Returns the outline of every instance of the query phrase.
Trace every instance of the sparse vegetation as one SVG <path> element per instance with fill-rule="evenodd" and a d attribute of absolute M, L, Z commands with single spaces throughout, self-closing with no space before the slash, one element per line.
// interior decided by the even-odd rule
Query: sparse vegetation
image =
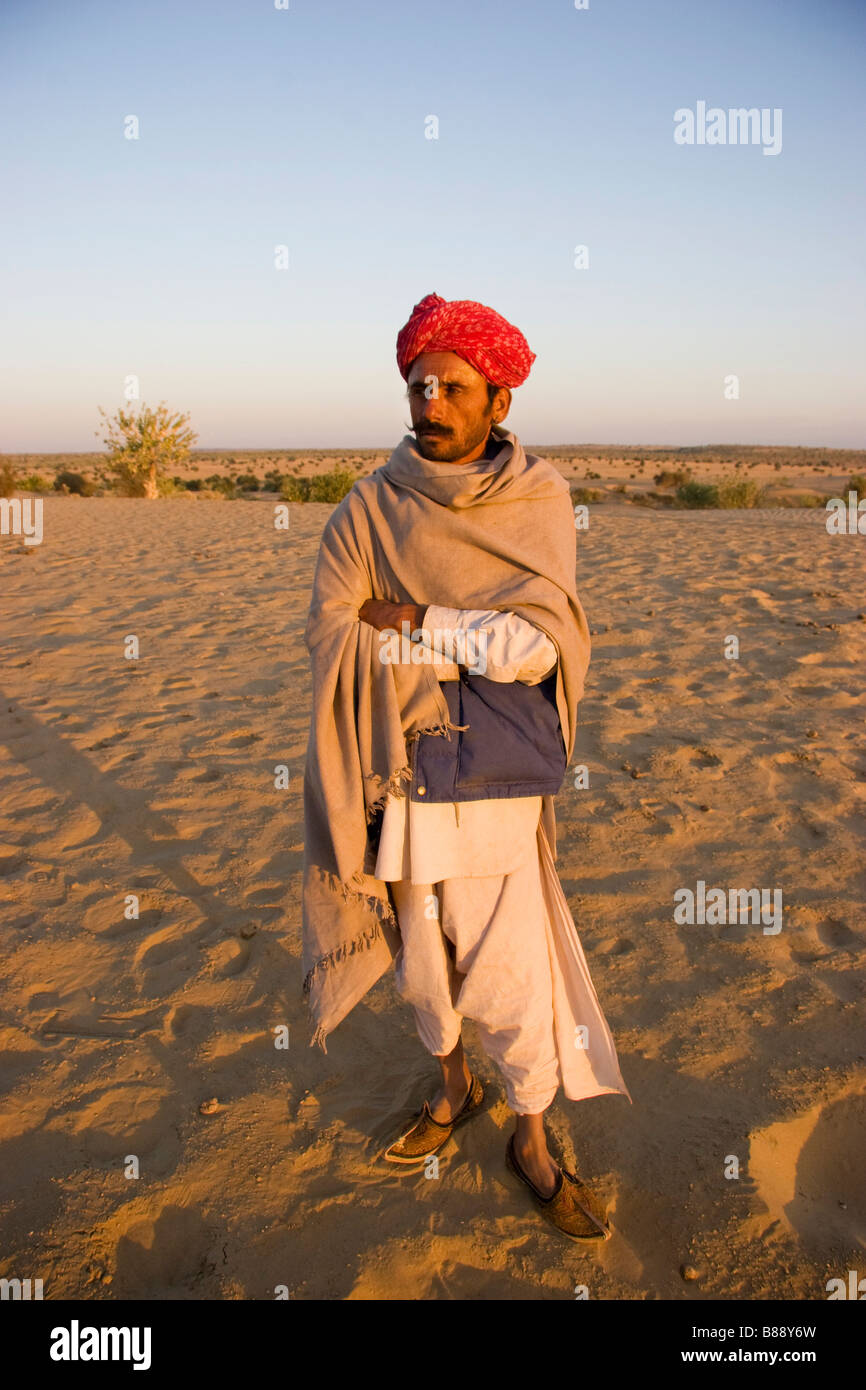
<path fill-rule="evenodd" d="M 81 474 L 73 471 L 63 470 L 56 475 L 54 482 L 54 491 L 85 497 L 93 496 L 96 490 L 92 480 Z"/>
<path fill-rule="evenodd" d="M 572 505 L 587 505 L 592 503 L 596 503 L 602 500 L 604 493 L 600 490 L 581 487 L 570 488 Z"/>
<path fill-rule="evenodd" d="M 152 409 L 142 404 L 138 411 L 120 409 L 111 418 L 100 408 L 106 432 L 101 437 L 109 450 L 108 467 L 125 495 L 154 498 L 176 489 L 167 472 L 168 468 L 186 462 L 197 435 L 188 425 L 189 416 L 169 411 L 164 402 Z"/>
<path fill-rule="evenodd" d="M 220 494 L 232 499 L 238 495 L 235 480 L 228 474 L 218 474 L 214 473 L 201 480 L 202 487 L 208 491 Z"/>
<path fill-rule="evenodd" d="M 0 460 L 0 497 L 11 498 L 15 491 L 17 486 L 16 473 L 14 468 L 8 460 Z"/>
<path fill-rule="evenodd" d="M 676 506 L 676 498 L 673 493 L 654 490 L 649 490 L 645 492 L 635 492 L 630 499 L 633 503 L 640 506 L 651 507 L 661 506 L 670 508 Z"/>
<path fill-rule="evenodd" d="M 763 504 L 766 490 L 753 481 L 743 477 L 729 476 L 721 479 L 717 485 L 718 501 L 715 505 L 727 509 L 756 508 Z"/>
<path fill-rule="evenodd" d="M 775 498 L 770 505 L 785 508 L 798 509 L 818 507 L 824 507 L 826 500 L 824 496 L 815 493 L 802 491 L 787 494 L 782 497 Z"/>
<path fill-rule="evenodd" d="M 686 468 L 672 470 L 664 469 L 655 475 L 653 480 L 656 487 L 680 487 L 688 483 L 692 477 L 691 469 Z"/>
<path fill-rule="evenodd" d="M 685 508 L 711 508 L 719 506 L 719 496 L 717 487 L 713 484 L 700 482 L 692 480 L 678 486 L 675 494 L 677 502 Z"/>
<path fill-rule="evenodd" d="M 283 501 L 337 503 L 351 490 L 356 480 L 351 470 L 335 467 L 327 473 L 318 476 L 301 478 L 289 477 L 284 480 L 280 493 Z"/>
<path fill-rule="evenodd" d="M 771 446 L 717 445 L 650 449 L 645 446 L 600 445 L 538 446 L 524 440 L 527 451 L 551 459 L 572 485 L 606 489 L 598 500 L 614 502 L 619 479 L 639 477 L 641 491 L 626 489 L 626 504 L 659 509 L 686 506 L 665 474 L 689 473 L 687 480 L 719 488 L 723 475 L 757 478 L 768 489 L 760 505 L 775 507 L 819 506 L 818 495 L 845 497 L 850 490 L 866 498 L 866 450 Z M 222 500 L 245 495 L 251 502 L 268 492 L 279 495 L 286 478 L 293 478 L 298 486 L 295 498 L 314 497 L 312 477 L 328 469 L 358 478 L 385 464 L 389 453 L 379 448 L 359 449 L 348 455 L 335 449 L 216 450 L 195 448 L 184 461 L 166 468 L 157 493 L 181 489 L 181 494 Z M 16 491 L 50 490 L 57 473 L 65 471 L 79 473 L 93 482 L 97 493 L 118 487 L 107 452 L 89 452 L 44 454 L 7 454 L 0 459 L 13 470 Z M 327 481 L 318 497 L 334 496 L 343 490 Z M 246 492 L 250 478 L 259 480 L 257 490 Z M 653 488 L 653 475 L 662 475 L 660 487 Z M 750 501 L 734 495 L 733 502 Z"/>

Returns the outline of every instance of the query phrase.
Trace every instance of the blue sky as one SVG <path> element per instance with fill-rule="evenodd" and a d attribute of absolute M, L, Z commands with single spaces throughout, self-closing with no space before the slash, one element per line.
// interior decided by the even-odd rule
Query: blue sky
<path fill-rule="evenodd" d="M 487 302 L 522 328 L 538 357 L 505 422 L 529 443 L 772 443 L 862 447 L 864 416 L 864 139 L 866 6 L 853 0 L 727 0 L 723 5 L 694 0 L 593 0 L 580 12 L 571 0 L 445 0 L 435 5 L 298 0 L 278 11 L 271 0 L 158 0 L 140 4 L 5 0 L 0 10 L 0 153 L 5 209 L 0 228 L 0 449 L 10 452 L 93 449 L 98 407 L 121 406 L 125 377 L 138 376 L 142 400 L 189 411 L 203 447 L 394 447 L 410 418 L 394 356 L 396 332 L 425 293 Z M 782 109 L 782 152 L 765 156 L 760 145 L 676 145 L 673 112 L 703 100 L 710 106 Z M 724 399 L 725 377 L 739 377 L 739 400 Z M 589 247 L 589 268 L 574 268 L 574 246 Z M 126 116 L 139 118 L 139 140 L 123 138 Z M 288 246 L 288 271 L 274 268 L 275 246 Z M 439 139 L 425 139 L 427 116 L 439 117 Z"/>

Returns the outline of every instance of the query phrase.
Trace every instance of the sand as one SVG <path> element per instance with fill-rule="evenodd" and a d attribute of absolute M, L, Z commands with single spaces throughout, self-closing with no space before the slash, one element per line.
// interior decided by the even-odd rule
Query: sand
<path fill-rule="evenodd" d="M 574 761 L 589 767 L 589 786 L 558 795 L 559 868 L 632 1096 L 554 1103 L 548 1126 L 561 1151 L 609 1202 L 614 1237 L 597 1250 L 573 1245 L 545 1226 L 503 1161 L 510 1120 L 500 1079 L 467 1024 L 467 1049 L 487 1089 L 487 1108 L 442 1151 L 439 1179 L 396 1173 L 375 1157 L 433 1088 L 436 1073 L 387 977 L 330 1036 L 328 1056 L 310 1047 L 299 969 L 303 762 L 311 688 L 302 637 L 316 548 L 329 506 L 292 505 L 289 534 L 273 530 L 273 502 L 49 497 L 42 546 L 0 539 L 0 584 L 4 593 L 0 843 L 0 1277 L 43 1278 L 45 1298 L 273 1299 L 279 1285 L 294 1299 L 573 1299 L 576 1285 L 596 1299 L 826 1299 L 826 1280 L 866 1268 L 866 1055 L 862 881 L 863 537 L 828 537 L 822 511 L 652 512 L 625 503 L 595 507 L 579 548 L 578 586 L 596 636 Z M 675 924 L 673 893 L 696 884 L 782 889 L 784 926 Z M 739 637 L 739 660 L 724 659 L 727 636 Z M 139 659 L 123 658 L 127 636 L 139 637 Z M 139 895 L 138 919 L 123 915 L 128 894 Z"/>

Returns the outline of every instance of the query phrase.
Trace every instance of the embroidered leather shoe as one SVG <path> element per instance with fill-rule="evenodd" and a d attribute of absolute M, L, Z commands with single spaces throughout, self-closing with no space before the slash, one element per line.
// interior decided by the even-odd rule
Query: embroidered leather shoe
<path fill-rule="evenodd" d="M 449 1122 L 437 1122 L 432 1116 L 428 1102 L 424 1103 L 418 1119 L 386 1149 L 382 1156 L 385 1160 L 393 1163 L 412 1164 L 420 1162 L 443 1147 L 454 1129 L 478 1111 L 484 1099 L 483 1087 L 475 1075 L 471 1074 L 468 1092 L 462 1107 Z"/>
<path fill-rule="evenodd" d="M 559 1179 L 553 1193 L 548 1197 L 543 1196 L 520 1167 L 514 1148 L 514 1135 L 508 1141 L 506 1153 L 506 1165 L 532 1192 L 535 1203 L 546 1219 L 571 1240 L 588 1242 L 606 1240 L 612 1235 L 603 1205 L 591 1190 L 576 1175 L 561 1167 Z"/>

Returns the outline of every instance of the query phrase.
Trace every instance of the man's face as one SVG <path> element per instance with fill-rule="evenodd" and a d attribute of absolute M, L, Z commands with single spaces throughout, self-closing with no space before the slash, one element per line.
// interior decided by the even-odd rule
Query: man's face
<path fill-rule="evenodd" d="M 445 463 L 467 462 L 482 454 L 492 423 L 499 423 L 507 414 L 511 397 L 508 388 L 500 388 L 489 401 L 486 379 L 462 358 L 451 352 L 422 353 L 411 365 L 407 383 L 407 392 L 418 451 L 424 458 Z"/>

